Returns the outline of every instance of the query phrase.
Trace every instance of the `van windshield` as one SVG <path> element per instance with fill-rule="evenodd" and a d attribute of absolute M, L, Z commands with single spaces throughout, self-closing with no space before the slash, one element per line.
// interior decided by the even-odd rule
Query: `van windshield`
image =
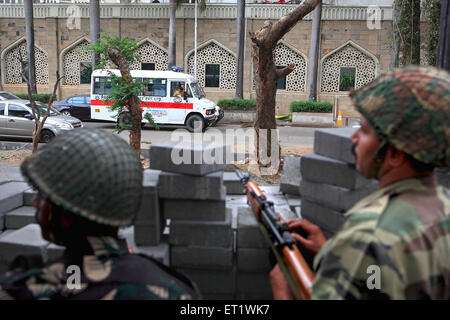
<path fill-rule="evenodd" d="M 206 96 L 202 88 L 197 82 L 192 82 L 194 83 L 190 83 L 191 89 L 192 87 L 192 91 L 194 95 L 194 96 L 200 99 L 206 97 Z"/>

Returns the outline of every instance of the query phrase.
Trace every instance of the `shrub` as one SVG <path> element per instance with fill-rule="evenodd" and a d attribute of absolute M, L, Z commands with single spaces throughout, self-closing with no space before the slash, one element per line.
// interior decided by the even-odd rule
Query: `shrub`
<path fill-rule="evenodd" d="M 35 101 L 43 102 L 44 103 L 48 103 L 51 97 L 51 94 L 34 94 L 32 95 Z M 27 94 L 17 94 L 15 95 L 22 99 L 29 100 L 29 95 Z M 56 97 L 55 100 L 56 102 Z"/>
<path fill-rule="evenodd" d="M 256 99 L 242 99 L 235 98 L 231 99 L 223 99 L 218 101 L 217 105 L 224 109 L 225 110 L 254 110 L 256 106 Z"/>
<path fill-rule="evenodd" d="M 290 105 L 290 111 L 293 112 L 309 112 L 324 113 L 328 113 L 332 112 L 332 104 L 328 102 L 303 101 L 292 101 Z"/>

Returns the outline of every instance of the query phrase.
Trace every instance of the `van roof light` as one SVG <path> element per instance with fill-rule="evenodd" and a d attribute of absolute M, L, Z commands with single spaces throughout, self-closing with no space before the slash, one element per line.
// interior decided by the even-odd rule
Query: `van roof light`
<path fill-rule="evenodd" d="M 171 67 L 172 71 L 178 72 L 182 72 L 185 70 L 182 68 L 177 66 L 173 66 Z"/>

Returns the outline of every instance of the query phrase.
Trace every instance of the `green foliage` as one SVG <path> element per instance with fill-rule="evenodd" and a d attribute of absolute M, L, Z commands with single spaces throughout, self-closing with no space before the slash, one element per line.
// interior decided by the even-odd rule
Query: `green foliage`
<path fill-rule="evenodd" d="M 242 99 L 235 98 L 231 99 L 223 99 L 218 101 L 217 105 L 224 109 L 225 110 L 254 110 L 256 107 L 256 99 Z"/>
<path fill-rule="evenodd" d="M 138 46 L 137 42 L 125 37 L 121 40 L 118 36 L 112 37 L 106 34 L 103 34 L 94 45 L 89 46 L 89 49 L 95 52 L 98 56 L 96 68 L 105 68 L 108 63 L 112 61 L 108 54 L 108 49 L 116 49 L 122 55 L 129 65 L 135 61 L 139 61 L 141 57 L 136 53 Z M 130 81 L 117 76 L 110 72 L 110 77 L 107 81 L 111 86 L 111 91 L 104 101 L 111 103 L 110 108 L 112 111 L 116 111 L 116 118 L 118 118 L 128 111 L 128 101 L 132 95 L 139 96 L 143 90 L 143 86 L 148 84 L 148 82 L 142 82 L 137 79 L 133 79 Z M 115 131 L 119 133 L 124 130 L 131 130 L 132 126 L 129 124 L 121 123 L 117 122 Z M 157 129 L 159 128 L 152 117 L 151 113 L 145 113 L 144 118 L 148 120 L 150 124 Z"/>
<path fill-rule="evenodd" d="M 38 101 L 44 103 L 48 103 L 51 97 L 51 94 L 32 94 L 33 99 L 36 101 Z M 19 98 L 27 100 L 29 99 L 29 95 L 27 94 L 16 94 Z"/>
<path fill-rule="evenodd" d="M 423 8 L 425 11 L 426 20 L 429 28 L 428 33 L 428 38 L 425 44 L 426 55 L 427 59 L 427 63 L 430 65 L 436 65 L 437 54 L 437 50 L 439 41 L 440 31 L 440 22 L 441 4 L 442 0 L 425 0 L 423 4 Z"/>
<path fill-rule="evenodd" d="M 328 102 L 303 101 L 292 101 L 290 105 L 290 111 L 293 112 L 307 112 L 324 113 L 328 113 L 332 112 L 332 104 Z"/>
<path fill-rule="evenodd" d="M 420 62 L 420 27 L 415 29 L 413 21 L 420 19 L 420 0 L 395 0 L 396 9 L 400 13 L 399 20 L 395 26 L 394 24 L 394 31 L 399 42 L 400 65 L 419 64 Z"/>

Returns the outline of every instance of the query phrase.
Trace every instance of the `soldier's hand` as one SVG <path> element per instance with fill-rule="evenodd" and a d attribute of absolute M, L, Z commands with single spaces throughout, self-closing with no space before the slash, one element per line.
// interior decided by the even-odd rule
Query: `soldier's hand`
<path fill-rule="evenodd" d="M 273 294 L 273 298 L 276 300 L 293 300 L 294 296 L 285 277 L 278 264 L 276 264 L 274 268 L 271 270 L 270 275 L 270 281 L 272 289 Z"/>
<path fill-rule="evenodd" d="M 297 241 L 307 250 L 315 256 L 325 243 L 327 240 L 325 236 L 319 227 L 305 219 L 294 219 L 288 221 L 288 227 L 290 231 L 296 230 L 297 229 L 301 229 L 305 231 L 308 237 L 306 238 L 296 233 L 292 233 L 292 237 Z"/>

